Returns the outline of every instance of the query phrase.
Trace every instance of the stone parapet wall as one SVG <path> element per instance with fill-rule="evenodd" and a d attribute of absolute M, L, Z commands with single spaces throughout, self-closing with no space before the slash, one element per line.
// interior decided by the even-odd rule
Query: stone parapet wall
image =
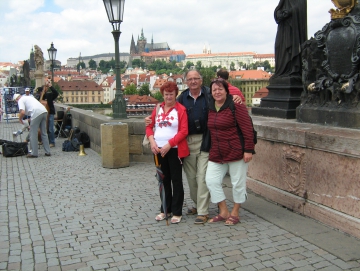
<path fill-rule="evenodd" d="M 294 211 L 313 218 L 326 224 L 360 238 L 360 130 L 331 127 L 310 124 L 298 123 L 293 120 L 289 120 L 261 117 L 253 117 L 255 127 L 258 132 L 259 141 L 255 148 L 257 153 L 249 166 L 248 175 L 248 188 L 268 199 L 278 203 Z"/>
<path fill-rule="evenodd" d="M 75 108 L 71 108 L 70 112 L 72 116 L 72 127 L 78 127 L 82 131 L 86 132 L 89 136 L 91 141 L 90 146 L 92 149 L 101 154 L 101 124 L 108 123 L 118 123 L 120 122 L 128 124 L 129 144 L 129 158 L 130 162 L 153 162 L 153 158 L 152 153 L 148 150 L 143 148 L 142 143 L 145 132 L 144 118 L 131 118 L 119 120 L 115 120 L 109 117 L 86 110 Z M 56 110 L 63 110 L 64 105 L 56 104 Z"/>

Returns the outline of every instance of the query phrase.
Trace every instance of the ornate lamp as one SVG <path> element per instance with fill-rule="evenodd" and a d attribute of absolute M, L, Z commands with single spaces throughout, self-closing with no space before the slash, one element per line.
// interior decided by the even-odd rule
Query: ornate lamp
<path fill-rule="evenodd" d="M 54 81 L 54 61 L 56 60 L 56 56 L 57 50 L 54 46 L 53 42 L 52 41 L 51 46 L 48 50 L 49 59 L 51 60 L 51 64 L 52 78 L 52 84 Z"/>
<path fill-rule="evenodd" d="M 124 6 L 125 0 L 103 0 L 109 21 L 112 25 L 113 29 L 112 33 L 114 38 L 115 44 L 115 61 L 116 83 L 116 89 L 115 98 L 112 103 L 113 113 L 113 118 L 127 118 L 126 111 L 126 103 L 123 97 L 123 93 L 121 89 L 120 66 L 119 43 L 119 38 L 121 33 L 120 30 L 120 24 L 122 23 L 123 19 Z"/>

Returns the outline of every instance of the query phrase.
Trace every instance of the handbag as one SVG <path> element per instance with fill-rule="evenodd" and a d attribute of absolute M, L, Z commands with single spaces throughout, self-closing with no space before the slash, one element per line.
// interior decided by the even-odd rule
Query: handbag
<path fill-rule="evenodd" d="M 144 147 L 150 149 L 151 147 L 150 141 L 149 140 L 146 134 L 146 132 L 142 143 L 142 144 Z M 156 108 L 156 112 L 155 119 L 157 118 L 158 112 L 160 108 L 160 104 L 158 104 Z M 155 126 L 154 124 L 153 131 L 155 131 Z"/>
<path fill-rule="evenodd" d="M 26 142 L 10 142 L 10 141 L 3 144 L 2 145 L 2 153 L 4 157 L 14 157 L 18 156 L 27 155 L 28 153 L 28 143 Z"/>

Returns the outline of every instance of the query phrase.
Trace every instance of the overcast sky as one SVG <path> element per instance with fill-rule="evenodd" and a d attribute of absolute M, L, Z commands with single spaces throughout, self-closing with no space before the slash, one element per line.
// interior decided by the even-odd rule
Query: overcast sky
<path fill-rule="evenodd" d="M 171 49 L 182 50 L 187 54 L 201 53 L 204 45 L 210 46 L 213 53 L 220 52 L 238 52 L 251 51 L 259 53 L 274 53 L 274 42 L 277 29 L 277 25 L 274 20 L 273 12 L 279 1 L 275 0 L 223 0 L 219 1 L 211 0 L 125 0 L 124 19 L 121 25 L 120 52 L 129 52 L 130 47 L 131 35 L 134 35 L 135 43 L 142 30 L 149 43 L 153 37 L 154 42 L 168 42 Z M 47 51 L 52 41 L 57 51 L 57 58 L 64 66 L 68 57 L 86 56 L 104 53 L 114 52 L 114 41 L 111 33 L 112 27 L 108 20 L 102 0 L 0 0 L 0 62 L 8 62 L 17 63 L 17 61 L 28 59 L 32 46 L 36 44 L 42 48 L 45 59 L 49 59 Z M 326 24 L 330 21 L 329 9 L 334 7 L 330 0 L 308 0 L 308 38 L 312 36 Z"/>

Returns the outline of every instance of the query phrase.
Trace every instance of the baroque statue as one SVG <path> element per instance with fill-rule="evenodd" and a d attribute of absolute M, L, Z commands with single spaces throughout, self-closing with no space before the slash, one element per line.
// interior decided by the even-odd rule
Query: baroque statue
<path fill-rule="evenodd" d="M 275 20 L 278 25 L 278 28 L 275 41 L 275 63 L 276 69 L 275 73 L 272 77 L 273 79 L 277 77 L 301 77 L 301 44 L 307 40 L 307 5 L 306 0 L 280 0 L 280 1 L 274 12 L 274 16 Z"/>
<path fill-rule="evenodd" d="M 270 78 L 267 88 L 269 91 L 267 96 L 261 99 L 260 106 L 252 108 L 252 114 L 255 115 L 291 119 L 296 118 L 296 108 L 300 105 L 301 99 L 300 99 L 303 87 L 302 82 L 302 69 L 301 46 L 307 39 L 307 0 L 280 0 L 274 11 L 274 15 L 275 21 L 278 25 L 275 41 L 275 72 Z"/>
<path fill-rule="evenodd" d="M 297 110 L 297 117 L 298 121 L 352 128 L 360 128 L 360 78 L 359 74 L 360 66 L 360 7 L 356 0 L 332 0 L 337 9 L 328 11 L 331 15 L 331 21 L 320 30 L 315 33 L 314 37 L 307 41 L 302 46 L 302 70 L 303 92 L 301 98 L 301 104 Z"/>
<path fill-rule="evenodd" d="M 44 66 L 44 58 L 43 53 L 41 49 L 38 45 L 34 45 L 35 50 L 34 57 L 36 69 L 36 71 L 40 71 L 43 72 Z"/>

